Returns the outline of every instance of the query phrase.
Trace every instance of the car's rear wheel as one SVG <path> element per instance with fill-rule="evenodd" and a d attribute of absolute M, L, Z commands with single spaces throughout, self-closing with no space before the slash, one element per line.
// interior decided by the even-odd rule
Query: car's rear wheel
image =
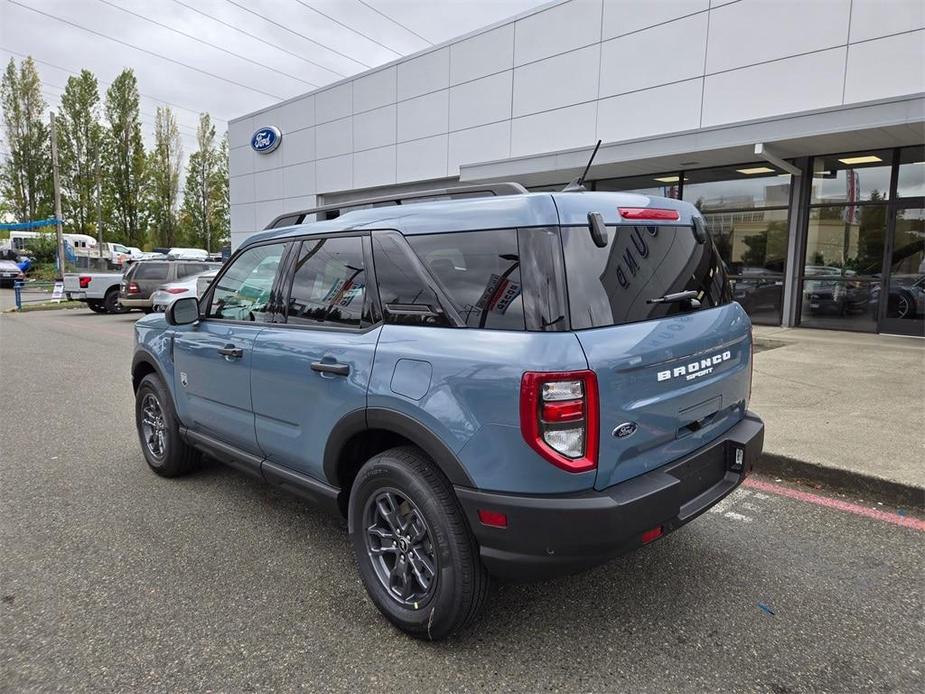
<path fill-rule="evenodd" d="M 97 313 L 106 313 L 107 311 L 102 302 L 98 300 L 88 300 L 87 303 L 88 308 L 93 311 Z"/>
<path fill-rule="evenodd" d="M 143 378 L 136 392 L 136 425 L 142 450 L 147 463 L 156 474 L 166 477 L 174 477 L 188 472 L 195 468 L 199 460 L 199 453 L 180 438 L 178 421 L 173 409 L 171 397 L 166 387 L 157 375 L 149 374 Z"/>
<path fill-rule="evenodd" d="M 417 638 L 436 640 L 444 638 L 468 625 L 481 612 L 488 589 L 488 575 L 480 560 L 477 545 L 449 482 L 429 459 L 416 447 L 397 447 L 374 456 L 361 469 L 351 489 L 348 513 L 348 523 L 353 550 L 361 577 L 373 603 L 398 628 Z"/>
<path fill-rule="evenodd" d="M 114 288 L 107 292 L 103 301 L 103 305 L 105 312 L 113 314 L 120 313 L 124 313 L 128 311 L 128 309 L 123 307 L 119 302 L 119 293 L 118 289 Z"/>

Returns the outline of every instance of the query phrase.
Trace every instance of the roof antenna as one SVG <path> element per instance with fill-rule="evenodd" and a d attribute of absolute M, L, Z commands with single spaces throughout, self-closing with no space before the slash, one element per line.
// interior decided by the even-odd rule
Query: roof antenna
<path fill-rule="evenodd" d="M 586 176 L 599 148 L 602 141 L 598 140 L 585 168 L 581 175 L 570 182 L 561 192 L 574 192 L 587 191 L 583 184 Z"/>

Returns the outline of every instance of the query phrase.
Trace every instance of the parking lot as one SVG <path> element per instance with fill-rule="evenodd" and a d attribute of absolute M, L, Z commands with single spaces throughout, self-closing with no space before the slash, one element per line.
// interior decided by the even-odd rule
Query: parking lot
<path fill-rule="evenodd" d="M 161 479 L 147 470 L 136 441 L 129 370 L 133 322 L 142 314 L 100 315 L 83 309 L 0 316 L 0 543 L 0 690 L 242 691 L 267 690 L 548 691 L 915 691 L 923 676 L 922 580 L 925 532 L 776 494 L 766 485 L 741 489 L 713 512 L 649 547 L 584 574 L 547 583 L 496 585 L 483 618 L 468 631 L 440 645 L 414 641 L 389 626 L 370 604 L 356 573 L 343 525 L 296 500 L 213 462 L 189 478 Z"/>

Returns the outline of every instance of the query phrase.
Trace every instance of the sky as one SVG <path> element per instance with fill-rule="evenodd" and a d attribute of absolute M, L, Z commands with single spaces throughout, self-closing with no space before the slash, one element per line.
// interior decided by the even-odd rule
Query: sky
<path fill-rule="evenodd" d="M 0 0 L 0 58 L 4 63 L 30 54 L 37 63 L 49 108 L 56 109 L 68 77 L 86 67 L 99 78 L 101 97 L 112 80 L 125 67 L 133 68 L 138 79 L 145 141 L 151 143 L 155 108 L 170 105 L 178 121 L 186 157 L 195 150 L 195 134 L 200 112 L 209 111 L 223 133 L 229 119 L 339 80 L 547 3 L 549 0 Z M 0 133 L 0 157 L 8 150 Z"/>

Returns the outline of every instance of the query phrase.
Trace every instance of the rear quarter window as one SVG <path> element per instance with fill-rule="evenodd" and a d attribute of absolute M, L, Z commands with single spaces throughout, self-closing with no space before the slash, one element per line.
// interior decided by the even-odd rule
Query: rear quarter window
<path fill-rule="evenodd" d="M 131 279 L 140 280 L 165 280 L 168 276 L 169 265 L 165 262 L 149 262 L 145 263 L 138 263 L 136 268 Z"/>
<path fill-rule="evenodd" d="M 608 226 L 608 245 L 604 248 L 596 247 L 586 226 L 562 227 L 562 237 L 572 328 L 577 329 L 626 324 L 682 313 L 691 309 L 682 303 L 652 304 L 647 301 L 672 293 L 695 290 L 704 309 L 731 302 L 731 293 L 723 263 L 710 236 L 702 243 L 697 240 L 690 226 L 620 226 Z"/>

